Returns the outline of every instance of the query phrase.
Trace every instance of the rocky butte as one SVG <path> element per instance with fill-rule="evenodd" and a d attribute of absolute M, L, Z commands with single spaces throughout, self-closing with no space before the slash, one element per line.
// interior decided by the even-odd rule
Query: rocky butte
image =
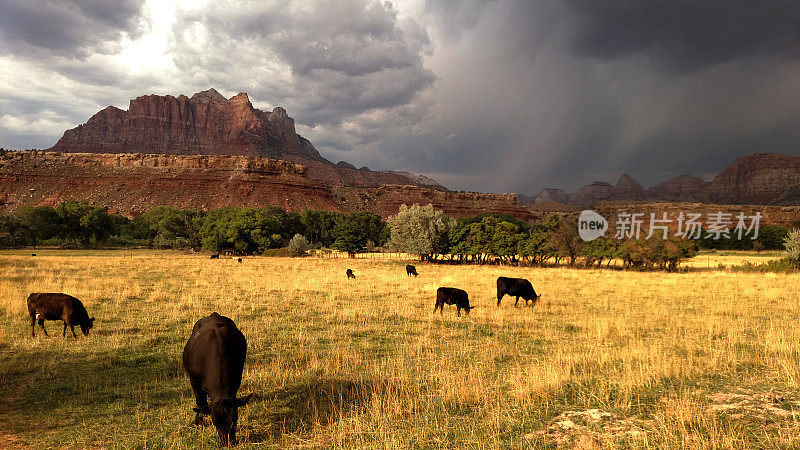
<path fill-rule="evenodd" d="M 445 189 L 433 180 L 413 174 L 388 171 L 372 171 L 366 168 L 358 169 L 347 163 L 335 165 L 321 156 L 311 142 L 296 133 L 294 119 L 281 107 L 276 107 L 271 111 L 262 111 L 253 107 L 246 92 L 227 99 L 213 88 L 190 96 L 147 95 L 131 100 L 127 111 L 111 106 L 99 111 L 85 123 L 67 131 L 49 151 L 57 152 L 108 153 L 159 153 L 189 155 L 235 155 L 289 160 L 307 166 L 309 178 L 328 184 L 373 187 L 389 184 L 415 184 L 437 189 Z"/>
<path fill-rule="evenodd" d="M 289 210 L 308 208 L 346 212 L 373 211 L 385 217 L 395 213 L 401 204 L 431 204 L 451 215 L 460 216 L 488 212 L 508 214 L 521 218 L 530 218 L 532 213 L 518 205 L 513 195 L 452 193 L 430 178 L 408 172 L 372 171 L 365 167 L 358 169 L 344 161 L 334 164 L 321 156 L 312 143 L 296 133 L 294 121 L 281 106 L 265 112 L 253 107 L 247 95 L 242 93 L 227 99 L 213 88 L 190 96 L 148 95 L 131 100 L 127 111 L 110 106 L 95 114 L 85 123 L 67 131 L 49 151 L 8 152 L 0 158 L 0 212 L 11 212 L 23 206 L 54 205 L 67 200 L 87 201 L 125 215 L 137 215 L 157 205 L 209 209 L 224 206 L 279 206 Z"/>

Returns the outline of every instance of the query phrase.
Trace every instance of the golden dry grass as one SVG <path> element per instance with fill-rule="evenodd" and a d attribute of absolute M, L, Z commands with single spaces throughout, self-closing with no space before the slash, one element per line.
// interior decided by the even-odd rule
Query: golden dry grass
<path fill-rule="evenodd" d="M 795 402 L 800 396 L 800 332 L 798 310 L 800 275 L 735 273 L 715 270 L 678 273 L 417 264 L 420 278 L 406 278 L 403 260 L 257 258 L 210 260 L 205 256 L 153 251 L 81 252 L 38 251 L 36 258 L 22 252 L 0 254 L 0 381 L 0 435 L 12 436 L 16 445 L 122 448 L 213 448 L 214 432 L 191 427 L 193 399 L 179 357 L 194 321 L 215 311 L 234 319 L 248 339 L 249 349 L 241 394 L 255 393 L 255 401 L 241 411 L 240 436 L 245 446 L 371 448 L 535 448 L 565 447 L 722 448 L 791 447 L 800 445 Z M 63 291 L 80 298 L 98 322 L 87 339 L 60 338 L 60 324 L 48 321 L 51 338 L 30 338 L 25 299 L 29 292 Z M 764 417 L 748 411 L 714 408 L 710 394 L 733 392 L 766 393 L 771 388 L 789 397 L 780 407 L 790 413 Z M 498 275 L 527 277 L 544 297 L 535 308 L 516 308 L 508 297 L 496 308 L 495 280 Z M 467 317 L 456 317 L 454 308 L 432 315 L 435 291 L 438 286 L 464 287 L 476 309 Z M 552 434 L 552 428 L 562 413 L 596 409 L 620 423 L 587 423 Z M 613 432 L 623 423 L 636 428 L 637 433 Z M 343 272 L 350 266 L 359 278 L 348 282 Z"/>

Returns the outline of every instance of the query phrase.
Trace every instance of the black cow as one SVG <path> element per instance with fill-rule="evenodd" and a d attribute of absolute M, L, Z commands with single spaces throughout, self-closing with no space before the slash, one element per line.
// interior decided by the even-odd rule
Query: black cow
<path fill-rule="evenodd" d="M 463 290 L 457 288 L 445 287 L 441 287 L 437 289 L 436 305 L 435 303 L 434 314 L 438 308 L 443 315 L 443 307 L 445 304 L 450 305 L 456 305 L 457 309 L 457 315 L 460 316 L 461 309 L 464 309 L 466 314 L 469 314 L 469 311 L 475 307 L 470 307 L 469 303 L 468 294 Z"/>
<path fill-rule="evenodd" d="M 406 268 L 407 276 L 411 276 L 412 275 L 415 277 L 419 276 L 414 265 L 407 265 Z"/>
<path fill-rule="evenodd" d="M 236 435 L 238 416 L 238 408 L 246 405 L 252 394 L 239 398 L 235 397 L 241 382 L 247 347 L 246 339 L 232 320 L 214 312 L 208 317 L 198 320 L 193 328 L 192 334 L 184 348 L 183 355 L 183 365 L 189 377 L 191 386 L 196 400 L 195 417 L 194 425 L 203 425 L 203 415 L 210 415 L 219 437 L 220 443 L 224 446 L 236 444 Z M 208 398 L 212 401 L 209 405 Z"/>
<path fill-rule="evenodd" d="M 348 268 L 346 272 L 346 275 L 348 279 L 356 279 L 356 277 L 351 269 Z"/>
<path fill-rule="evenodd" d="M 243 259 L 242 261 L 242 258 L 239 258 L 237 259 L 238 263 L 242 263 Z"/>
<path fill-rule="evenodd" d="M 505 294 L 516 298 L 515 306 L 516 307 L 521 296 L 528 305 L 528 301 L 532 301 L 534 306 L 541 295 L 537 295 L 530 282 L 526 279 L 520 278 L 498 277 L 497 282 L 497 305 L 499 308 L 502 299 Z"/>
<path fill-rule="evenodd" d="M 64 324 L 62 336 L 66 336 L 66 329 L 68 325 L 72 331 L 73 337 L 77 339 L 74 329 L 74 325 L 79 325 L 84 336 L 88 335 L 89 331 L 93 326 L 94 317 L 90 318 L 82 302 L 76 298 L 66 294 L 60 293 L 31 293 L 27 300 L 28 311 L 31 318 L 31 331 L 32 337 L 35 337 L 35 325 L 37 321 L 45 334 L 49 336 L 44 326 L 44 320 L 62 320 Z"/>
<path fill-rule="evenodd" d="M 215 254 L 212 254 L 210 257 L 210 259 L 219 259 L 220 255 L 219 253 Z"/>

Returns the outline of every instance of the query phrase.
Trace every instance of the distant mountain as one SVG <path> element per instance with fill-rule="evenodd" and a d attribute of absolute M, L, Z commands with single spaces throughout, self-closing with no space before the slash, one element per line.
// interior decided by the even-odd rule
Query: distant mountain
<path fill-rule="evenodd" d="M 147 95 L 131 100 L 127 111 L 110 106 L 95 114 L 84 124 L 67 131 L 49 151 L 77 153 L 124 153 L 202 155 L 234 155 L 289 160 L 307 166 L 309 178 L 329 184 L 374 187 L 390 184 L 405 184 L 418 185 L 440 189 L 445 189 L 433 180 L 404 172 L 374 171 L 365 168 L 359 169 L 345 162 L 335 165 L 321 156 L 311 142 L 296 133 L 294 120 L 281 106 L 265 112 L 253 107 L 246 92 L 227 99 L 213 88 L 191 96 Z"/>
<path fill-rule="evenodd" d="M 607 182 L 597 181 L 582 187 L 575 194 L 565 194 L 561 189 L 545 188 L 533 200 L 534 204 L 552 202 L 557 202 L 572 206 L 589 207 L 603 200 L 640 201 L 696 202 L 725 204 L 784 205 L 800 205 L 800 157 L 773 153 L 755 153 L 737 159 L 709 182 L 688 174 L 684 174 L 645 190 L 628 174 L 622 175 L 615 186 Z"/>

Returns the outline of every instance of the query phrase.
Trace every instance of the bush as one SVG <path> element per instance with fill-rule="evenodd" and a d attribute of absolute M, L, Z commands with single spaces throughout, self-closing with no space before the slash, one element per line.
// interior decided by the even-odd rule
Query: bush
<path fill-rule="evenodd" d="M 390 246 L 393 250 L 418 255 L 421 260 L 431 260 L 434 255 L 446 253 L 450 247 L 448 236 L 450 230 L 454 225 L 454 221 L 448 217 L 440 210 L 435 210 L 431 204 L 423 206 L 415 204 L 410 207 L 404 204 L 399 209 L 397 214 L 389 218 L 387 222 L 390 229 Z"/>
<path fill-rule="evenodd" d="M 291 256 L 289 252 L 288 247 L 283 247 L 281 248 L 277 248 L 267 249 L 267 250 L 263 252 L 263 256 L 272 257 L 286 257 Z"/>
<path fill-rule="evenodd" d="M 785 251 L 784 256 L 793 264 L 795 268 L 800 267 L 800 229 L 790 230 L 784 239 L 784 245 Z"/>
<path fill-rule="evenodd" d="M 295 234 L 289 242 L 287 249 L 290 256 L 305 256 L 309 248 L 309 243 L 307 239 L 303 236 L 299 234 Z"/>
<path fill-rule="evenodd" d="M 797 265 L 788 258 L 781 258 L 779 259 L 771 260 L 765 263 L 757 264 L 750 262 L 746 262 L 740 265 L 732 266 L 731 269 L 735 271 L 744 272 L 751 272 L 764 273 L 768 272 L 781 273 L 791 273 L 797 271 Z"/>

